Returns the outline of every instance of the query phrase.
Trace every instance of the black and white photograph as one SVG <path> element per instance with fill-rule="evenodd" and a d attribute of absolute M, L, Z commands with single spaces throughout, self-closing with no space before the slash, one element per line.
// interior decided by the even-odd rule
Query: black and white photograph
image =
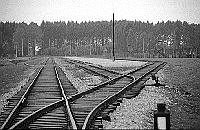
<path fill-rule="evenodd" d="M 65 129 L 69 130 L 74 129 L 108 129 L 155 129 L 153 130 L 163 129 L 167 130 L 174 129 L 200 129 L 200 0 L 0 0 L 0 129 Z"/>

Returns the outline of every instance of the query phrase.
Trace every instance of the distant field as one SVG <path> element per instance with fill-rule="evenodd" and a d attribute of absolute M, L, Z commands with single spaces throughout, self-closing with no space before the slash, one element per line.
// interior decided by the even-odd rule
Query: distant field
<path fill-rule="evenodd" d="M 9 91 L 11 88 L 16 86 L 16 83 L 20 82 L 23 78 L 24 74 L 25 71 L 31 67 L 31 66 L 28 65 L 36 65 L 44 58 L 39 58 L 35 57 L 30 59 L 29 57 L 18 57 L 20 58 L 12 59 L 3 59 L 5 60 L 0 59 L 0 95 L 1 95 Z M 14 61 L 16 62 L 12 62 L 12 60 Z M 27 64 L 24 64 L 25 63 Z"/>
<path fill-rule="evenodd" d="M 27 70 L 28 68 L 27 66 L 23 65 L 15 65 L 11 63 L 11 64 L 4 66 L 0 67 L 0 94 L 2 94 L 10 90 L 8 89 L 12 87 L 15 86 L 15 83 L 18 82 L 22 79 L 23 71 Z"/>
<path fill-rule="evenodd" d="M 155 61 L 170 61 L 170 59 L 178 59 L 176 60 L 183 59 L 190 59 L 188 60 L 195 59 L 200 59 L 200 58 L 140 58 L 128 57 L 120 56 L 116 56 L 115 59 L 125 59 L 138 60 L 142 60 L 146 61 L 144 60 Z M 86 55 L 88 56 L 83 56 L 81 57 L 94 58 L 102 58 L 109 59 L 113 59 L 113 58 L 110 54 L 109 56 L 97 55 Z"/>

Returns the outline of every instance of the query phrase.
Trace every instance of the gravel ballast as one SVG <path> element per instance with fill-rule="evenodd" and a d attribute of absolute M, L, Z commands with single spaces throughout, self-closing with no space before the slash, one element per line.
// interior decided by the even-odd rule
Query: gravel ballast
<path fill-rule="evenodd" d="M 75 60 L 79 60 L 85 62 L 87 62 L 99 65 L 106 67 L 129 67 L 140 66 L 147 63 L 148 62 L 134 61 L 120 60 L 116 60 L 114 61 L 110 59 L 93 58 L 88 58 L 78 57 L 64 57 L 67 58 Z"/>
<path fill-rule="evenodd" d="M 157 109 L 157 103 L 166 103 L 167 105 L 167 107 L 170 103 L 170 99 L 164 95 L 166 95 L 166 92 L 164 87 L 146 86 L 140 93 L 137 97 L 130 99 L 123 99 L 123 103 L 112 113 L 110 113 L 111 121 L 112 122 L 104 121 L 103 122 L 104 129 L 153 129 L 153 120 L 154 122 L 153 115 L 153 111 Z M 159 80 L 162 81 L 162 70 L 160 70 L 157 75 L 158 77 L 159 75 Z M 147 81 L 146 84 L 152 84 L 156 83 L 151 79 Z"/>
<path fill-rule="evenodd" d="M 112 113 L 110 113 L 111 118 L 111 122 L 103 121 L 104 129 L 152 129 L 153 127 L 153 112 L 156 108 L 156 104 L 162 102 L 169 103 L 169 100 L 164 96 L 165 90 L 164 92 L 164 88 L 157 88 L 153 86 L 146 86 L 136 98 L 130 99 L 123 99 L 123 103 Z M 60 59 L 56 58 L 54 58 L 56 63 L 60 66 L 65 73 L 66 76 L 72 83 L 77 89 L 79 93 L 87 90 L 105 81 L 106 80 L 101 78 L 103 77 L 96 76 L 90 75 L 92 74 L 87 73 L 82 69 L 78 68 L 75 66 L 71 64 L 69 64 Z M 25 85 L 28 80 L 28 77 L 30 77 L 38 66 L 37 66 L 36 62 L 28 63 L 30 66 L 23 72 L 22 79 L 14 85 L 16 86 L 14 87 L 13 87 L 6 93 L 2 95 L 1 99 L 1 103 L 0 105 L 2 106 L 6 104 L 6 100 L 19 91 L 23 85 Z M 106 67 L 124 67 L 124 68 L 128 67 L 139 66 L 146 63 L 146 62 L 131 61 L 127 61 L 121 60 L 113 62 L 112 60 L 106 59 L 88 58 L 84 59 L 84 57 L 82 61 L 88 62 Z M 162 71 L 160 71 L 159 75 L 162 79 Z M 74 59 L 79 60 L 83 58 L 77 58 L 77 57 Z M 149 80 L 148 83 L 153 83 L 153 81 Z M 23 65 L 23 63 L 19 63 L 19 65 Z"/>
<path fill-rule="evenodd" d="M 163 87 L 147 86 L 146 86 L 137 97 L 130 99 L 123 99 L 123 103 L 112 113 L 110 113 L 111 121 L 112 122 L 110 122 L 103 120 L 103 125 L 104 129 L 153 129 L 153 111 L 157 109 L 156 107 L 157 103 L 164 103 L 169 104 L 170 102 L 168 98 L 169 97 L 165 97 L 165 90 Z M 127 61 L 123 60 L 113 61 L 109 59 L 90 58 L 72 57 L 66 57 L 74 60 L 78 60 L 95 64 L 100 65 L 106 67 L 110 69 L 115 68 L 113 69 L 120 70 L 116 67 L 119 67 L 122 71 L 126 72 L 128 68 L 140 66 L 147 63 L 148 62 L 132 61 Z M 162 71 L 159 71 L 157 75 L 159 78 L 161 82 L 162 80 Z M 151 79 L 146 82 L 146 84 L 151 84 L 156 83 Z M 126 68 L 124 70 L 121 68 Z"/>
<path fill-rule="evenodd" d="M 157 103 L 164 103 L 169 104 L 170 100 L 165 95 L 165 90 L 163 87 L 147 86 L 146 86 L 137 97 L 130 99 L 123 99 L 123 103 L 112 113 L 110 113 L 111 121 L 112 122 L 110 122 L 103 120 L 103 125 L 104 129 L 153 129 L 153 111 L 157 109 Z M 107 67 L 110 69 L 115 68 L 113 69 L 119 70 L 117 67 L 121 68 L 119 69 L 125 68 L 127 68 L 121 71 L 127 71 L 128 67 L 134 67 L 142 65 L 147 63 L 148 62 L 130 61 L 121 60 L 117 61 L 113 62 L 113 61 L 108 59 L 90 58 L 71 57 L 67 57 L 75 60 L 79 60 Z M 161 82 L 162 80 L 162 70 L 160 70 L 157 75 L 159 78 Z M 151 84 L 156 83 L 151 79 L 146 82 L 146 84 Z"/>
<path fill-rule="evenodd" d="M 78 90 L 79 93 L 87 90 L 96 86 L 105 81 L 105 79 L 101 77 L 92 75 L 88 73 L 87 73 L 82 69 L 76 67 L 75 65 L 71 64 L 68 63 L 60 59 L 56 58 L 54 58 L 55 62 L 59 65 L 64 72 L 66 76 L 77 90 Z"/>

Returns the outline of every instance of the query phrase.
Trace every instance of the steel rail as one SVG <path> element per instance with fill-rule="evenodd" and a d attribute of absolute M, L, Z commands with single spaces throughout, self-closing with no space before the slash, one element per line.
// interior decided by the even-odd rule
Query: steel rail
<path fill-rule="evenodd" d="M 38 110 L 29 115 L 18 122 L 8 129 L 20 129 L 24 128 L 23 129 L 27 128 L 27 124 L 28 124 L 33 121 L 39 117 L 40 117 L 44 114 L 45 114 L 50 111 L 55 109 L 63 105 L 65 101 L 64 97 L 63 99 L 56 102 L 48 105 L 42 108 L 41 108 Z"/>
<path fill-rule="evenodd" d="M 151 73 L 153 71 L 160 67 L 165 65 L 167 63 L 165 62 L 164 62 L 160 64 L 150 70 L 146 73 L 141 76 L 136 80 L 132 82 L 121 90 L 115 94 L 107 98 L 93 109 L 88 115 L 86 118 L 84 123 L 82 129 L 89 129 L 89 127 L 91 124 L 92 119 L 102 110 L 107 106 L 109 105 L 107 104 L 111 104 L 115 101 L 129 89 L 138 83 L 145 77 Z"/>
<path fill-rule="evenodd" d="M 44 67 L 44 64 L 40 69 L 36 76 L 34 78 L 30 85 L 29 85 L 27 89 L 17 104 L 11 112 L 6 120 L 0 129 L 7 129 L 11 123 L 14 119 L 18 112 L 21 108 L 21 105 L 24 103 L 28 96 L 33 86 L 38 78 Z"/>
<path fill-rule="evenodd" d="M 23 124 L 27 124 L 49 111 L 53 110 L 63 105 L 65 105 L 66 106 L 68 115 L 70 119 L 70 123 L 71 123 L 73 129 L 77 129 L 76 123 L 71 110 L 70 107 L 69 102 L 80 97 L 85 94 L 90 93 L 94 91 L 103 87 L 108 84 L 114 84 L 114 82 L 122 78 L 127 76 L 127 75 L 146 67 L 154 63 L 149 63 L 151 64 L 146 64 L 125 74 L 123 74 L 106 82 L 99 85 L 95 87 L 84 92 L 80 93 L 67 97 L 63 88 L 62 85 L 61 81 L 60 81 L 57 69 L 54 63 L 54 68 L 58 85 L 63 98 L 61 100 L 39 109 L 21 120 L 12 126 L 10 129 L 14 129 L 23 128 L 21 127 L 25 125 Z M 37 74 L 33 81 L 29 86 L 25 93 L 27 93 L 28 89 L 30 89 L 29 92 L 30 94 L 31 86 L 34 86 L 35 81 L 36 81 L 44 67 L 44 65 Z M 28 93 L 27 96 L 21 96 L 24 97 L 19 100 L 21 101 L 22 99 L 22 103 L 27 99 Z M 91 120 L 90 117 L 88 117 L 90 114 L 94 109 L 89 113 L 85 121 L 87 120 L 88 120 L 88 123 Z M 128 86 L 138 81 L 142 76 L 139 79 L 132 81 L 131 82 Z M 122 90 L 125 91 L 124 89 L 128 87 L 126 87 L 124 88 L 115 94 L 115 95 L 122 91 Z M 86 128 L 87 124 L 85 126 L 85 122 L 82 128 Z M 107 99 L 101 103 L 101 104 L 107 101 Z M 143 75 L 150 73 L 149 70 L 148 72 Z M 110 96 L 109 99 L 113 97 L 114 96 Z M 99 106 L 101 105 L 99 103 L 99 105 L 95 107 L 95 108 Z M 8 126 L 4 127 L 3 126 L 1 127 L 5 128 Z M 9 121 L 11 122 L 13 119 Z M 97 110 L 96 114 L 98 112 Z M 16 112 L 15 116 L 17 114 Z M 5 119 L 8 120 L 8 119 L 9 118 Z M 14 118 L 13 116 L 12 118 Z"/>
<path fill-rule="evenodd" d="M 27 128 L 27 125 L 38 118 L 47 113 L 50 111 L 51 111 L 61 106 L 65 105 L 67 109 L 68 115 L 70 118 L 70 122 L 72 126 L 73 129 L 77 129 L 74 118 L 73 117 L 71 113 L 71 112 L 67 98 L 64 90 L 62 86 L 62 84 L 60 80 L 56 66 L 54 66 L 54 70 L 56 75 L 57 82 L 60 89 L 60 91 L 62 95 L 62 100 L 58 101 L 56 101 L 56 102 L 39 109 L 39 110 L 36 111 L 24 118 L 12 126 L 10 129 L 16 129 Z"/>
<path fill-rule="evenodd" d="M 134 61 L 138 61 L 147 62 L 151 62 L 150 60 L 140 59 L 141 58 L 136 58 L 136 60 L 127 58 L 123 59 L 124 58 L 118 58 L 115 60 L 121 60 Z M 155 62 L 162 62 L 157 60 L 156 61 L 154 60 L 151 61 Z"/>
<path fill-rule="evenodd" d="M 79 65 L 75 63 L 84 64 L 88 66 L 102 70 L 109 72 L 113 74 L 119 75 L 123 75 L 124 74 L 115 71 L 104 68 L 99 67 L 94 65 L 91 65 L 91 63 L 79 61 L 77 60 L 72 60 L 68 58 L 66 58 L 70 61 L 66 61 L 71 63 L 77 65 L 80 67 L 92 72 L 97 74 L 108 79 L 112 79 L 108 76 L 93 70 L 87 68 L 87 67 L 80 65 Z M 125 76 L 132 79 L 134 79 L 134 77 L 127 75 Z M 88 65 L 86 64 L 84 63 L 88 63 Z"/>
<path fill-rule="evenodd" d="M 73 95 L 68 97 L 68 101 L 71 102 L 76 99 L 80 98 L 80 97 L 89 93 L 93 93 L 92 92 L 97 90 L 103 87 L 105 87 L 105 85 L 112 84 L 114 84 L 114 82 L 125 77 L 125 76 L 140 70 L 143 68 L 144 68 L 150 65 L 155 64 L 153 63 L 149 64 L 147 64 L 138 68 L 133 70 L 130 72 L 126 74 L 121 75 L 115 78 L 109 80 L 96 86 L 96 87 L 91 88 L 86 91 Z M 135 82 L 135 77 L 134 80 Z"/>
<path fill-rule="evenodd" d="M 69 59 L 71 61 L 77 62 L 81 64 L 85 64 L 92 67 L 96 68 L 107 71 L 111 73 L 121 75 L 121 73 L 111 70 L 109 70 L 105 68 L 103 68 L 101 67 L 88 62 L 85 62 L 77 60 L 72 60 L 68 58 L 66 59 Z M 86 64 L 86 63 L 87 63 L 88 64 Z"/>
<path fill-rule="evenodd" d="M 81 63 L 78 64 L 80 65 L 76 64 L 78 63 L 72 60 L 68 61 L 66 61 L 72 64 L 78 65 L 80 67 L 86 70 L 90 71 L 103 77 L 107 79 L 110 79 L 110 77 L 106 75 L 100 73 L 93 70 L 89 69 L 88 68 L 81 65 L 80 66 Z"/>
<path fill-rule="evenodd" d="M 70 119 L 71 124 L 73 129 L 77 129 L 77 127 L 75 123 L 75 121 L 70 108 L 69 103 L 67 99 L 67 97 L 64 90 L 62 86 L 62 84 L 58 75 L 58 72 L 56 66 L 55 69 L 57 80 L 61 90 L 62 95 L 65 101 L 66 108 L 68 113 L 68 115 Z"/>

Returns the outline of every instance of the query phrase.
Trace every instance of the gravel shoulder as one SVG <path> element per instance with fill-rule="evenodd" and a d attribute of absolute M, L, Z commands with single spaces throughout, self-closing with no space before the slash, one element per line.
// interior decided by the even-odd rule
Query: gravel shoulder
<path fill-rule="evenodd" d="M 166 103 L 168 107 L 170 103 L 169 97 L 165 96 L 166 92 L 164 87 L 146 86 L 140 93 L 137 97 L 130 99 L 123 99 L 123 103 L 119 106 L 117 108 L 113 113 L 110 113 L 111 121 L 112 122 L 104 121 L 103 122 L 104 129 L 153 129 L 153 121 L 154 121 L 153 117 L 153 113 L 157 108 L 157 103 Z M 162 84 L 163 77 L 162 72 L 162 70 L 160 70 L 157 75 Z M 150 79 L 145 83 L 148 84 L 154 84 L 155 82 L 151 79 Z"/>
<path fill-rule="evenodd" d="M 150 60 L 155 61 L 155 60 L 167 62 L 167 65 L 157 73 L 157 75 L 162 84 L 167 85 L 164 87 L 146 86 L 136 98 L 132 99 L 125 99 L 122 104 L 118 107 L 116 111 L 110 114 L 111 118 L 111 122 L 104 121 L 104 129 L 153 129 L 153 110 L 156 110 L 156 104 L 162 102 L 166 103 L 166 107 L 170 110 L 170 115 L 171 129 L 199 129 L 200 127 L 199 123 L 200 117 L 200 102 L 199 85 L 200 73 L 199 69 L 200 61 L 198 58 L 194 59 L 190 58 L 152 58 L 150 59 L 144 58 L 138 60 Z M 146 84 L 150 84 L 154 82 L 150 80 Z M 137 60 L 137 58 L 132 58 L 132 60 Z"/>

